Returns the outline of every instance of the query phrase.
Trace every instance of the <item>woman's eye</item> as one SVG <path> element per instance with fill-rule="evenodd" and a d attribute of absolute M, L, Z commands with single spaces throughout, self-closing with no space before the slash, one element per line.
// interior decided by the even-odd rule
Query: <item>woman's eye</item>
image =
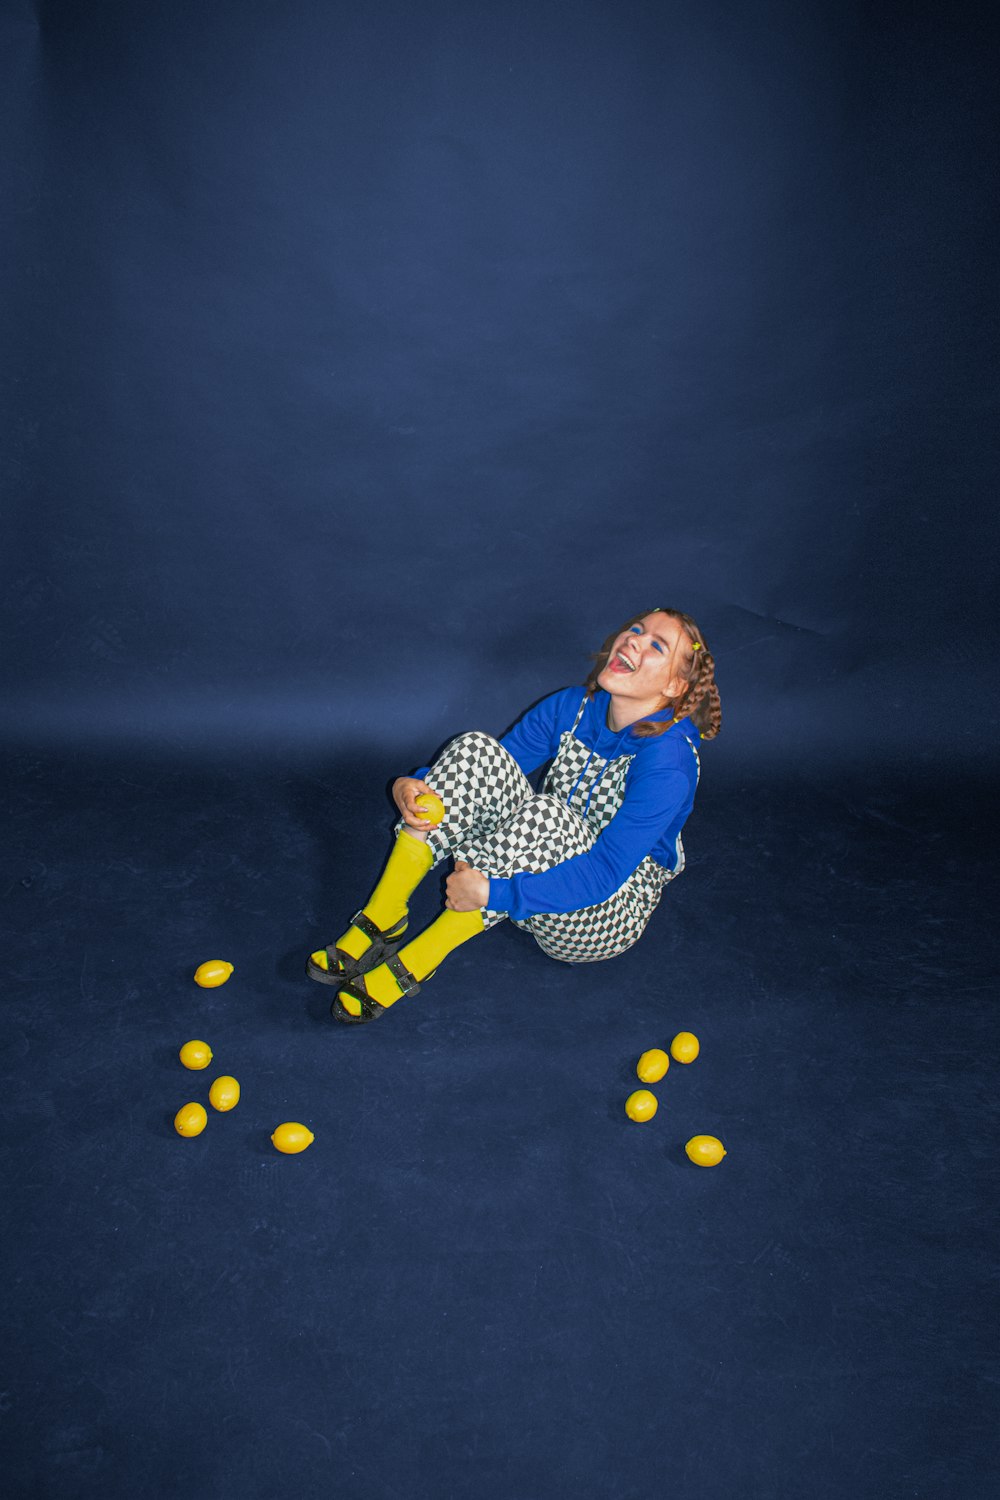
<path fill-rule="evenodd" d="M 654 647 L 659 653 L 663 654 L 664 649 L 662 645 L 654 642 Z"/>
<path fill-rule="evenodd" d="M 635 625 L 630 628 L 631 633 L 636 633 L 641 634 L 641 626 Z"/>

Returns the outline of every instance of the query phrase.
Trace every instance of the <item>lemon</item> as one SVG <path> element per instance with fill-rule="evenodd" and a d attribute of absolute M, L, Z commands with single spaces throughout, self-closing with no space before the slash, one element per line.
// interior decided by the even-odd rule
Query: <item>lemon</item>
<path fill-rule="evenodd" d="M 213 1081 L 209 1093 L 209 1102 L 218 1112 L 226 1112 L 234 1108 L 239 1101 L 241 1092 L 239 1083 L 233 1076 L 223 1075 Z"/>
<path fill-rule="evenodd" d="M 184 1044 L 180 1050 L 179 1055 L 180 1060 L 187 1069 L 199 1071 L 207 1068 L 213 1057 L 212 1049 L 202 1040 L 191 1040 Z"/>
<path fill-rule="evenodd" d="M 234 966 L 230 963 L 219 960 L 212 960 L 202 963 L 195 972 L 194 979 L 199 986 L 207 988 L 218 987 L 225 983 L 234 971 Z"/>
<path fill-rule="evenodd" d="M 688 1157 L 694 1164 L 705 1167 L 713 1166 L 721 1162 L 727 1153 L 721 1141 L 716 1137 L 707 1135 L 700 1135 L 692 1138 L 686 1145 L 685 1150 Z"/>
<path fill-rule="evenodd" d="M 686 1064 L 693 1062 L 700 1053 L 700 1044 L 697 1037 L 689 1032 L 680 1032 L 674 1038 L 671 1044 L 670 1053 L 675 1061 Z"/>
<path fill-rule="evenodd" d="M 177 1113 L 174 1120 L 174 1126 L 177 1133 L 183 1137 L 193 1137 L 198 1135 L 204 1130 L 207 1123 L 207 1112 L 201 1104 L 193 1102 L 185 1105 Z"/>
<path fill-rule="evenodd" d="M 272 1143 L 278 1151 L 284 1154 L 297 1154 L 305 1150 L 315 1140 L 313 1135 L 302 1123 L 288 1122 L 278 1126 L 271 1136 Z"/>
<path fill-rule="evenodd" d="M 669 1067 L 670 1059 L 662 1049 L 652 1048 L 643 1053 L 638 1062 L 636 1071 L 639 1079 L 644 1082 L 657 1082 L 663 1078 Z"/>
<path fill-rule="evenodd" d="M 415 800 L 415 804 L 425 818 L 434 826 L 439 825 L 443 819 L 445 811 L 443 802 L 436 794 L 428 793 L 422 793 Z"/>
<path fill-rule="evenodd" d="M 630 1095 L 625 1104 L 625 1110 L 630 1119 L 640 1122 L 645 1122 L 654 1116 L 658 1107 L 658 1102 L 654 1095 L 648 1090 L 637 1090 Z"/>

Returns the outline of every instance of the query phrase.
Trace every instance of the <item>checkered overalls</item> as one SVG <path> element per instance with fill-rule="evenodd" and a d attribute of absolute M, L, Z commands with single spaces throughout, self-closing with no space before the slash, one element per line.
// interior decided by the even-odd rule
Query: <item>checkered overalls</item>
<path fill-rule="evenodd" d="M 631 755 L 604 761 L 585 746 L 574 735 L 587 702 L 586 695 L 571 729 L 564 732 L 541 794 L 536 794 L 515 760 L 492 736 L 472 731 L 451 741 L 425 777 L 446 804 L 445 820 L 427 835 L 436 863 L 449 856 L 462 859 L 487 876 L 506 880 L 519 873 L 540 873 L 590 849 L 621 806 Z M 683 845 L 678 834 L 676 868 L 670 872 L 648 855 L 613 896 L 601 904 L 564 914 L 537 914 L 514 924 L 530 932 L 547 955 L 569 963 L 586 963 L 614 957 L 631 947 L 641 935 L 666 886 L 684 867 Z M 506 913 L 483 909 L 485 928 L 504 919 Z"/>

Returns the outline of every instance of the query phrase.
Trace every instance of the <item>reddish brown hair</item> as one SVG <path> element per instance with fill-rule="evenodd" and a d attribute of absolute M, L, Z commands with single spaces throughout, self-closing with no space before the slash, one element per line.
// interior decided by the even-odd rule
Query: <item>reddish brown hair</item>
<path fill-rule="evenodd" d="M 633 616 L 609 636 L 594 657 L 594 665 L 586 683 L 590 698 L 597 690 L 597 680 L 607 664 L 615 642 L 622 632 L 641 622 L 649 613 L 663 613 L 680 622 L 683 654 L 678 660 L 677 674 L 688 684 L 679 698 L 663 706 L 673 708 L 673 719 L 661 721 L 641 720 L 631 726 L 633 733 L 640 737 L 652 737 L 663 733 L 681 718 L 689 717 L 706 740 L 717 737 L 721 726 L 721 706 L 719 692 L 715 680 L 715 663 L 693 618 L 677 609 L 657 607 Z"/>

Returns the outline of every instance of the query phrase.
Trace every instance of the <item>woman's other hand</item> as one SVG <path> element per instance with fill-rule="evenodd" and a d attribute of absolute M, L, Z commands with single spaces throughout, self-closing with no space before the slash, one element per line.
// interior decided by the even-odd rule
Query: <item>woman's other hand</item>
<path fill-rule="evenodd" d="M 489 879 L 464 861 L 456 859 L 454 871 L 446 880 L 446 908 L 458 912 L 468 912 L 485 907 L 489 898 Z"/>
<path fill-rule="evenodd" d="M 433 788 L 421 779 L 410 777 L 400 777 L 393 783 L 392 796 L 405 824 L 409 827 L 422 832 L 434 826 L 423 814 L 423 810 L 416 807 L 416 798 L 425 793 L 436 795 Z"/>

